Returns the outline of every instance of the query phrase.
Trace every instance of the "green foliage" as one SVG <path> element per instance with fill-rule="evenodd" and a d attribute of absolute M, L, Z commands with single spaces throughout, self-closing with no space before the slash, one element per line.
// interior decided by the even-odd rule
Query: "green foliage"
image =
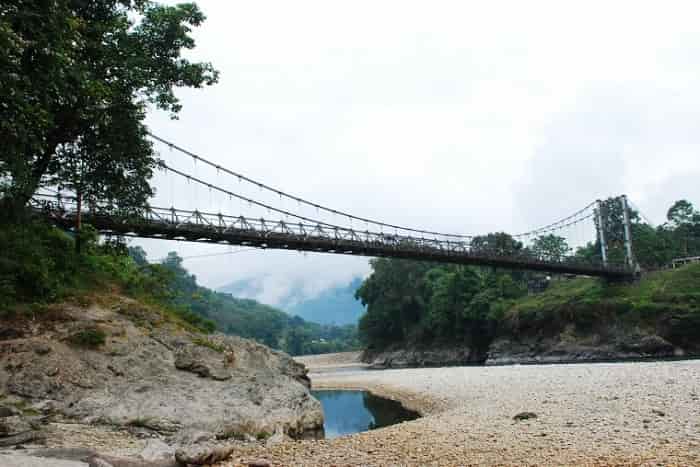
<path fill-rule="evenodd" d="M 96 327 L 91 327 L 89 328 L 81 329 L 70 336 L 69 341 L 73 344 L 81 347 L 92 348 L 97 348 L 105 344 L 106 338 L 106 334 L 100 329 Z"/>
<path fill-rule="evenodd" d="M 433 265 L 426 263 L 379 258 L 369 261 L 374 272 L 363 283 L 356 293 L 356 297 L 367 307 L 367 313 L 360 319 L 359 326 L 360 335 L 365 344 L 372 347 L 383 347 L 391 343 L 404 341 L 414 333 L 420 333 L 423 328 L 416 325 L 424 313 L 429 296 L 429 291 L 426 274 Z"/>
<path fill-rule="evenodd" d="M 654 227 L 642 221 L 636 211 L 630 210 L 631 231 L 633 251 L 636 260 L 643 269 L 655 269 L 666 266 L 674 258 L 693 256 L 700 256 L 700 214 L 688 200 L 679 200 L 672 205 L 667 214 L 668 223 Z M 622 218 L 622 209 L 617 197 L 603 201 L 603 226 L 608 247 L 608 254 L 610 261 L 620 263 L 624 257 Z M 597 240 L 577 250 L 576 256 L 584 259 L 600 261 L 600 244 Z"/>
<path fill-rule="evenodd" d="M 79 281 L 76 276 L 78 272 L 83 266 L 83 258 L 77 257 L 74 253 L 73 239 L 65 233 L 39 222 L 27 222 L 19 224 L 0 224 L 0 244 L 4 245 L 0 251 L 0 304 L 7 305 L 22 301 L 48 301 L 58 299 L 69 287 L 77 285 Z"/>
<path fill-rule="evenodd" d="M 546 235 L 541 235 L 535 239 L 531 248 L 537 257 L 543 260 L 555 261 L 559 261 L 570 254 L 571 250 L 565 238 L 551 234 Z"/>
<path fill-rule="evenodd" d="M 381 349 L 396 344 L 409 342 L 421 345 L 429 345 L 433 343 L 460 343 L 481 347 L 487 344 L 494 330 L 494 324 L 505 312 L 503 301 L 520 297 L 526 293 L 522 273 L 513 274 L 485 269 L 387 259 L 371 260 L 373 271 L 357 291 L 357 296 L 367 307 L 367 313 L 361 318 L 359 326 L 360 336 L 364 344 L 371 349 Z M 479 247 L 492 253 L 518 250 L 523 246 L 505 234 L 493 234 L 480 238 Z"/>
<path fill-rule="evenodd" d="M 24 0 L 9 0 L 0 5 L 0 134 L 4 150 L 0 162 L 0 198 L 5 208 L 15 214 L 42 184 L 66 186 L 80 192 L 89 200 L 99 200 L 127 209 L 139 207 L 153 193 L 148 181 L 158 162 L 144 124 L 148 105 L 170 112 L 174 118 L 181 108 L 174 90 L 178 87 L 200 87 L 217 82 L 218 74 L 209 63 L 193 63 L 181 55 L 182 50 L 195 48 L 190 29 L 202 24 L 205 17 L 195 4 L 187 3 L 171 6 L 145 1 L 110 0 L 33 2 Z"/>
<path fill-rule="evenodd" d="M 700 263 L 673 270 L 659 271 L 646 275 L 638 282 L 631 284 L 606 284 L 599 280 L 583 278 L 556 281 L 545 293 L 527 296 L 511 303 L 501 323 L 502 331 L 514 335 L 531 332 L 541 334 L 560 332 L 568 325 L 573 325 L 576 332 L 584 334 L 596 330 L 604 332 L 620 321 L 641 328 L 651 328 L 676 345 L 691 349 L 697 346 L 700 329 Z"/>

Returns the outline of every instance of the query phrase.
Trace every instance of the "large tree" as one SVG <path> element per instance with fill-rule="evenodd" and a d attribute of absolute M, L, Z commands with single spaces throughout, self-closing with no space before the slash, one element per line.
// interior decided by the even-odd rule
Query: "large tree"
<path fill-rule="evenodd" d="M 700 212 L 696 211 L 692 203 L 686 200 L 679 200 L 674 203 L 668 211 L 667 216 L 668 223 L 666 227 L 674 231 L 674 236 L 678 245 L 680 255 L 685 256 L 698 253 L 698 245 L 700 237 Z"/>
<path fill-rule="evenodd" d="M 565 238 L 554 234 L 539 235 L 533 242 L 531 249 L 537 257 L 542 260 L 553 261 L 560 261 L 570 254 L 571 250 Z"/>
<path fill-rule="evenodd" d="M 190 34 L 192 28 L 201 24 L 206 18 L 194 3 L 167 6 L 144 0 L 10 0 L 0 3 L 0 192 L 3 213 L 16 214 L 42 185 L 67 186 L 90 198 L 129 208 L 141 206 L 153 192 L 148 182 L 158 162 L 144 123 L 146 111 L 151 106 L 169 112 L 174 119 L 181 107 L 173 89 L 179 87 L 199 87 L 217 82 L 217 73 L 209 63 L 194 63 L 181 56 L 182 49 L 192 49 L 195 44 Z"/>

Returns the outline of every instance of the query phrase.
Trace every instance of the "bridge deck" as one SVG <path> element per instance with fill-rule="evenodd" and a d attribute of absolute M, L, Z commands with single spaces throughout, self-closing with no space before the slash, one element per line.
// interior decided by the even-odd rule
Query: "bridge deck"
<path fill-rule="evenodd" d="M 378 257 L 388 257 L 469 265 L 490 266 L 503 268 L 606 277 L 612 279 L 623 279 L 632 277 L 633 273 L 623 266 L 584 262 L 576 257 L 544 258 L 525 253 L 510 255 L 495 251 L 473 249 L 468 241 L 451 238 L 421 238 L 355 230 L 327 224 L 309 224 L 225 216 L 220 214 L 208 214 L 195 211 L 187 211 L 150 207 L 137 215 L 117 215 L 113 213 L 84 211 L 82 215 L 83 221 L 90 224 L 103 234 L 113 234 L 149 238 L 155 238 L 207 243 L 239 245 L 272 249 L 292 250 Z M 58 204 L 41 200 L 34 203 L 34 211 L 64 229 L 73 229 L 77 212 L 71 204 Z"/>

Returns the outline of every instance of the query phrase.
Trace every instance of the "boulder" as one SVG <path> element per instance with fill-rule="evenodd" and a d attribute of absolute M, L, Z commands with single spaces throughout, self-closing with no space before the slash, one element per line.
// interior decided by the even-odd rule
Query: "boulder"
<path fill-rule="evenodd" d="M 674 355 L 675 347 L 670 343 L 658 335 L 649 335 L 639 338 L 631 338 L 622 343 L 620 347 L 624 350 L 638 353 L 642 356 L 665 357 Z"/>
<path fill-rule="evenodd" d="M 145 447 L 139 455 L 139 458 L 149 462 L 171 461 L 171 462 L 175 460 L 174 453 L 175 449 L 158 439 L 153 439 L 148 441 Z"/>
<path fill-rule="evenodd" d="M 200 443 L 183 446 L 177 449 L 175 453 L 175 457 L 177 461 L 183 464 L 203 465 L 212 464 L 228 459 L 234 451 L 236 447 L 232 444 L 218 443 Z"/>

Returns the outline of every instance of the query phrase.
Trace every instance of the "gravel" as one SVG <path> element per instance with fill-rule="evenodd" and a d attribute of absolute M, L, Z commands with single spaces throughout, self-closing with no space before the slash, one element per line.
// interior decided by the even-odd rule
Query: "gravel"
<path fill-rule="evenodd" d="M 314 388 L 339 388 L 364 389 L 402 401 L 407 407 L 422 412 L 423 418 L 378 430 L 322 441 L 285 442 L 269 447 L 241 447 L 224 466 L 246 465 L 253 460 L 264 459 L 275 465 L 334 465 L 338 466 L 431 465 L 666 465 L 699 466 L 700 460 L 700 361 L 482 367 L 464 367 L 370 371 L 365 370 L 349 371 L 338 356 L 333 363 L 346 370 L 329 372 L 329 362 L 323 362 L 322 372 L 315 372 L 312 365 L 310 374 Z M 514 422 L 513 417 L 524 412 L 534 412 L 538 417 Z"/>

